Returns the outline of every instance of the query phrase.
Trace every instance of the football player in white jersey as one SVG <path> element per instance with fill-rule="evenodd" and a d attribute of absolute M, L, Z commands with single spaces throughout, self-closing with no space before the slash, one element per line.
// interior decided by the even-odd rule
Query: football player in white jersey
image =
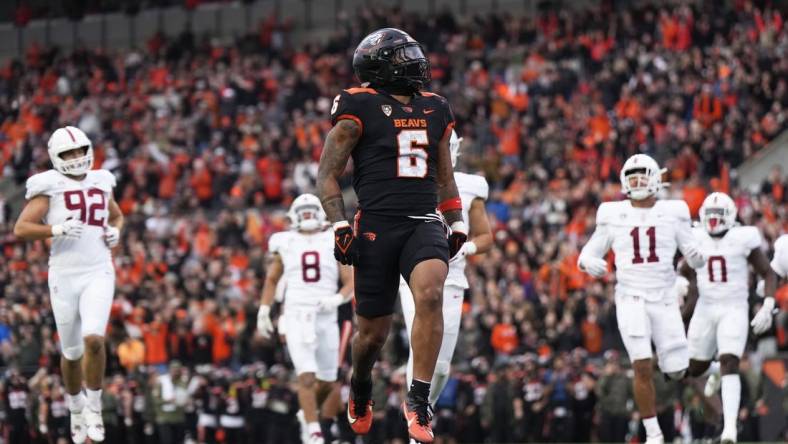
<path fill-rule="evenodd" d="M 485 253 L 492 247 L 493 239 L 485 207 L 489 189 L 484 177 L 455 171 L 454 175 L 462 205 L 462 215 L 466 226 L 470 226 L 469 240 L 465 242 L 456 256 L 450 260 L 448 275 L 444 285 L 443 298 L 443 316 L 444 322 L 443 337 L 434 373 L 432 378 L 429 402 L 433 406 L 438 399 L 449 378 L 451 360 L 457 342 L 461 321 L 462 307 L 464 290 L 468 288 L 468 282 L 465 274 L 466 256 Z M 415 314 L 415 306 L 412 293 L 405 280 L 401 278 L 399 290 L 400 299 L 409 339 L 411 334 L 413 321 Z M 453 129 L 450 138 L 451 165 L 455 168 L 462 140 Z M 407 368 L 407 382 L 410 387 L 413 377 L 413 352 L 411 348 Z"/>
<path fill-rule="evenodd" d="M 115 275 L 110 249 L 118 244 L 123 223 L 123 216 L 113 197 L 115 178 L 108 170 L 93 170 L 93 147 L 87 136 L 78 127 L 66 126 L 55 131 L 48 141 L 48 152 L 54 168 L 32 176 L 26 182 L 26 204 L 14 228 L 15 236 L 27 240 L 52 239 L 48 275 L 51 303 L 61 344 L 61 366 L 71 418 L 71 432 L 74 443 L 83 443 L 88 436 L 93 442 L 104 441 L 104 431 L 101 410 L 101 391 L 106 362 L 104 336 L 114 293 Z M 87 395 L 82 392 L 83 370 Z"/>
<path fill-rule="evenodd" d="M 774 255 L 771 264 L 772 269 L 783 279 L 788 279 L 788 234 L 783 234 L 774 242 Z"/>
<path fill-rule="evenodd" d="M 273 325 L 270 314 L 278 283 L 284 278 L 285 287 L 283 316 L 278 321 L 287 323 L 281 331 L 285 332 L 287 348 L 299 380 L 298 397 L 300 406 L 299 419 L 302 423 L 302 440 L 309 444 L 323 444 L 324 438 L 318 420 L 318 409 L 322 406 L 320 414 L 324 419 L 335 418 L 340 405 L 329 406 L 324 402 L 335 389 L 339 364 L 339 334 L 337 314 L 337 307 L 351 300 L 353 293 L 352 267 L 340 265 L 334 258 L 334 235 L 325 222 L 325 216 L 319 199 L 311 194 L 303 194 L 294 199 L 288 214 L 292 223 L 291 230 L 275 233 L 269 240 L 270 257 L 257 320 L 258 329 L 263 337 L 268 338 L 273 334 Z M 338 290 L 338 283 L 341 279 L 342 287 Z"/>
<path fill-rule="evenodd" d="M 710 374 L 705 393 L 710 397 L 722 384 L 723 430 L 720 438 L 722 443 L 735 443 L 737 438 L 737 427 L 736 422 L 739 411 L 741 387 L 739 372 L 739 360 L 744 350 L 748 334 L 749 263 L 764 280 L 766 297 L 763 304 L 751 323 L 755 334 L 762 334 L 771 327 L 776 277 L 770 268 L 768 259 L 761 249 L 762 239 L 759 230 L 752 226 L 740 226 L 736 224 L 737 209 L 733 200 L 725 193 L 713 192 L 705 199 L 699 211 L 700 225 L 693 228 L 693 234 L 699 243 L 700 250 L 707 259 L 707 266 L 694 269 L 684 264 L 680 267 L 680 274 L 688 280 L 689 285 L 679 285 L 681 297 L 687 289 L 690 295 L 684 308 L 686 313 L 693 313 L 688 330 L 690 358 L 689 375 L 694 377 Z M 712 358 L 719 355 L 719 365 L 711 366 Z"/>
<path fill-rule="evenodd" d="M 628 200 L 602 203 L 597 211 L 595 232 L 581 251 L 578 262 L 580 269 L 598 278 L 607 274 L 607 263 L 604 257 L 611 248 L 615 254 L 616 276 L 615 303 L 619 329 L 635 373 L 633 384 L 635 400 L 646 431 L 647 444 L 663 443 L 664 439 L 656 417 L 655 404 L 655 391 L 652 379 L 652 340 L 655 344 L 659 367 L 663 373 L 674 380 L 682 378 L 688 366 L 688 347 L 674 285 L 676 274 L 673 263 L 677 248 L 681 251 L 689 264 L 694 267 L 702 267 L 706 262 L 691 232 L 690 214 L 687 204 L 680 200 L 657 200 L 657 194 L 662 187 L 661 177 L 662 172 L 655 160 L 646 155 L 638 154 L 627 159 L 620 173 L 622 189 Z"/>

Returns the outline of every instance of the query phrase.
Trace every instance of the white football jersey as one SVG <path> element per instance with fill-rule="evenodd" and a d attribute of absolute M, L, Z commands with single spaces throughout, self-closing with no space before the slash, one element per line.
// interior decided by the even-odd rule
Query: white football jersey
<path fill-rule="evenodd" d="M 479 198 L 485 201 L 488 199 L 489 188 L 484 176 L 455 172 L 454 177 L 458 190 L 462 205 L 462 216 L 466 226 L 470 227 L 469 216 L 469 211 L 473 200 Z M 464 288 L 468 288 L 468 284 L 465 272 L 466 259 L 464 257 L 449 264 L 449 270 L 445 285 L 452 285 Z"/>
<path fill-rule="evenodd" d="M 726 300 L 735 299 L 748 300 L 748 258 L 753 249 L 759 248 L 762 242 L 759 230 L 752 226 L 735 226 L 727 231 L 724 236 L 717 238 L 713 237 L 702 227 L 693 227 L 693 234 L 699 243 L 700 250 L 707 258 L 706 265 L 695 270 L 697 277 L 697 284 L 700 298 L 712 300 Z"/>
<path fill-rule="evenodd" d="M 783 278 L 788 278 L 788 234 L 783 234 L 774 242 L 774 255 L 771 264 L 772 269 L 780 276 Z"/>
<path fill-rule="evenodd" d="M 689 208 L 683 200 L 657 200 L 652 208 L 637 208 L 632 206 L 629 200 L 602 203 L 597 211 L 596 222 L 597 227 L 592 237 L 580 253 L 602 258 L 612 247 L 615 257 L 617 286 L 632 291 L 641 291 L 646 299 L 661 297 L 661 292 L 648 290 L 664 289 L 673 286 L 676 276 L 673 263 L 677 248 L 683 251 L 687 248 L 698 244 L 692 235 Z"/>
<path fill-rule="evenodd" d="M 50 170 L 29 177 L 26 184 L 26 199 L 29 200 L 38 195 L 49 196 L 49 208 L 44 220 L 49 225 L 61 224 L 70 219 L 80 219 L 85 225 L 82 235 L 77 239 L 65 237 L 53 238 L 51 247 L 49 265 L 55 267 L 83 267 L 111 263 L 111 253 L 104 240 L 104 229 L 108 226 L 109 212 L 109 205 L 116 182 L 114 175 L 109 170 L 89 170 L 84 180 L 75 180 L 55 170 Z"/>
<path fill-rule="evenodd" d="M 269 240 L 269 250 L 280 255 L 284 268 L 282 279 L 285 286 L 284 306 L 286 311 L 288 306 L 316 306 L 319 298 L 336 294 L 338 290 L 339 268 L 333 254 L 334 248 L 334 235 L 332 230 L 328 230 L 312 233 L 304 233 L 296 231 L 286 231 L 273 234 Z"/>

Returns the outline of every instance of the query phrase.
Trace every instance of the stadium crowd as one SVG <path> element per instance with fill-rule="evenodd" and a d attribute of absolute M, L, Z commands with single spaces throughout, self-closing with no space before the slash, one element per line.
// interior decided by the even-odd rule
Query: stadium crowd
<path fill-rule="evenodd" d="M 186 32 L 174 38 L 156 35 L 142 48 L 119 52 L 83 48 L 72 52 L 35 46 L 0 71 L 0 171 L 21 186 L 29 175 L 50 168 L 45 144 L 51 128 L 74 123 L 92 137 L 99 167 L 113 171 L 118 179 L 116 198 L 128 221 L 115 256 L 117 287 L 108 337 L 108 383 L 103 400 L 108 443 L 226 442 L 297 443 L 296 401 L 286 355 L 280 343 L 263 341 L 254 329 L 269 234 L 286 228 L 285 207 L 300 193 L 313 191 L 331 100 L 340 90 L 353 84 L 350 53 L 368 31 L 385 25 L 405 29 L 426 46 L 432 62 L 432 90 L 449 98 L 464 140 L 459 169 L 486 175 L 492 193 L 487 207 L 496 240 L 492 253 L 468 263 L 470 282 L 452 380 L 437 405 L 437 435 L 448 442 L 621 441 L 638 435 L 629 374 L 615 324 L 611 275 L 596 281 L 576 269 L 577 251 L 592 230 L 596 205 L 618 197 L 618 172 L 624 158 L 639 151 L 650 154 L 669 170 L 669 196 L 684 198 L 695 212 L 708 190 L 725 190 L 736 199 L 742 223 L 758 225 L 769 245 L 786 227 L 786 177 L 778 166 L 758 190 L 738 187 L 735 168 L 788 127 L 788 32 L 778 11 L 735 0 L 731 9 L 690 7 L 542 11 L 533 17 L 505 13 L 459 17 L 446 11 L 431 17 L 390 9 L 360 9 L 355 17 L 345 16 L 331 38 L 295 46 L 291 26 L 269 18 L 253 33 L 227 45 Z M 11 214 L 0 210 L 0 369 L 0 423 L 6 436 L 53 443 L 69 434 L 53 319 L 48 305 L 46 247 L 43 242 L 24 244 L 13 238 Z M 374 389 L 376 424 L 367 442 L 403 442 L 405 430 L 397 413 L 403 394 L 407 339 L 401 317 L 385 349 Z M 665 434 L 697 439 L 715 434 L 714 412 L 691 387 L 657 380 L 660 416 Z M 743 390 L 740 440 L 756 440 L 760 402 L 759 352 L 742 359 Z M 788 350 L 785 314 L 761 341 Z M 335 436 L 352 442 L 352 433 L 340 421 Z M 777 294 L 784 313 L 788 306 L 788 289 Z M 350 319 L 350 307 L 342 308 L 342 320 Z"/>

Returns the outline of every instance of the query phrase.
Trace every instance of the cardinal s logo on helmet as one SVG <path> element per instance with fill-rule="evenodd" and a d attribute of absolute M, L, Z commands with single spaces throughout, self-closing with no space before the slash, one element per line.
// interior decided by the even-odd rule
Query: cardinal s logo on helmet
<path fill-rule="evenodd" d="M 731 197 L 724 193 L 719 192 L 715 192 L 706 197 L 699 211 L 699 217 L 702 227 L 710 234 L 715 235 L 724 233 L 735 225 L 737 214 L 737 208 L 735 203 Z"/>

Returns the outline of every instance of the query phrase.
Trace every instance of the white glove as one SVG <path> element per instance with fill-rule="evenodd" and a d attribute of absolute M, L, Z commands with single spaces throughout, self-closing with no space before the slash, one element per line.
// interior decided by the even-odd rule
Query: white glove
<path fill-rule="evenodd" d="M 679 275 L 676 278 L 674 285 L 674 289 L 677 295 L 680 300 L 686 296 L 688 292 L 690 283 L 684 276 Z"/>
<path fill-rule="evenodd" d="M 51 228 L 52 236 L 55 237 L 67 237 L 77 239 L 81 236 L 84 230 L 84 225 L 81 221 L 74 219 L 68 219 L 62 224 L 53 225 Z"/>
<path fill-rule="evenodd" d="M 756 314 L 751 322 L 754 334 L 759 335 L 767 331 L 771 327 L 772 321 L 772 312 L 775 303 L 774 298 L 768 297 L 763 300 L 763 305 Z"/>
<path fill-rule="evenodd" d="M 268 339 L 270 338 L 274 330 L 273 324 L 270 317 L 270 306 L 265 305 L 261 305 L 258 311 L 257 320 L 257 328 L 263 338 Z"/>
<path fill-rule="evenodd" d="M 600 277 L 604 276 L 607 272 L 607 263 L 604 259 L 588 256 L 581 256 L 579 259 L 578 264 L 581 270 L 589 274 L 594 277 Z"/>
<path fill-rule="evenodd" d="M 327 297 L 323 297 L 318 300 L 318 307 L 319 311 L 328 312 L 335 310 L 341 305 L 347 302 L 345 296 L 340 293 Z"/>
<path fill-rule="evenodd" d="M 113 248 L 118 245 L 120 238 L 120 231 L 117 227 L 109 226 L 104 229 L 104 238 L 105 242 L 109 248 Z"/>
<path fill-rule="evenodd" d="M 692 268 L 695 269 L 699 268 L 705 265 L 707 261 L 707 259 L 700 250 L 693 247 L 689 247 L 682 251 L 682 252 L 688 265 Z"/>
<path fill-rule="evenodd" d="M 457 261 L 464 257 L 469 256 L 476 254 L 477 250 L 476 244 L 472 241 L 466 241 L 462 246 L 455 256 L 448 262 L 452 263 Z"/>

